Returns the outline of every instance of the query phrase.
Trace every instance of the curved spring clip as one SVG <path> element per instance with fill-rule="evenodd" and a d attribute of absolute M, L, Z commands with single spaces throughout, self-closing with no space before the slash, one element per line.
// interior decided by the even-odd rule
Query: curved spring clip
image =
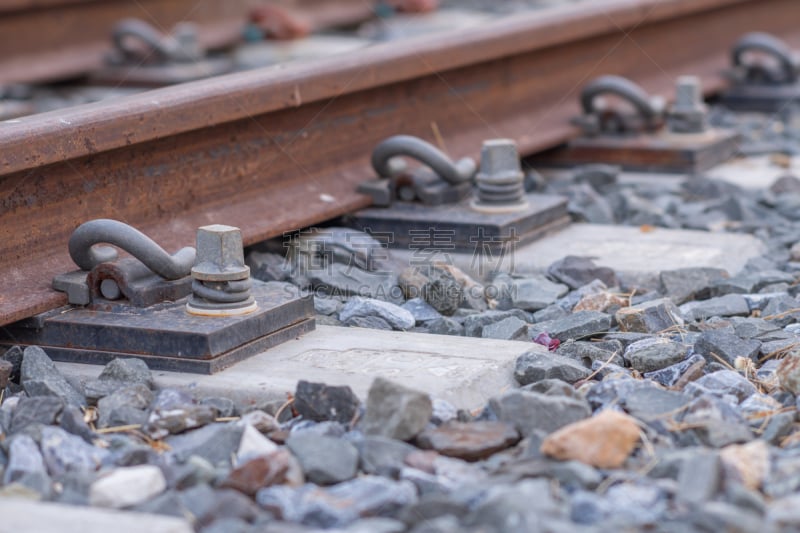
<path fill-rule="evenodd" d="M 112 244 L 128 252 L 155 273 L 167 280 L 175 280 L 190 275 L 197 251 L 191 247 L 186 247 L 171 255 L 143 233 L 124 223 L 109 219 L 95 219 L 80 225 L 71 235 L 68 245 L 70 255 L 74 262 L 83 270 L 89 271 L 101 263 L 116 260 L 118 256 L 117 251 L 110 247 L 95 247 L 94 244 L 105 243 Z"/>
<path fill-rule="evenodd" d="M 791 48 L 784 42 L 771 34 L 760 32 L 753 32 L 745 35 L 736 42 L 731 52 L 734 67 L 743 67 L 746 71 L 747 80 L 753 82 L 762 81 L 779 84 L 794 84 L 798 79 L 798 67 Z M 747 64 L 744 60 L 745 54 L 754 51 L 768 55 L 775 59 L 779 66 L 778 70 L 765 68 L 760 65 Z"/>
<path fill-rule="evenodd" d="M 387 178 L 393 177 L 397 172 L 390 161 L 397 156 L 407 156 L 416 159 L 430 167 L 437 175 L 452 185 L 457 185 L 472 180 L 477 170 L 477 166 L 474 160 L 470 158 L 464 158 L 454 163 L 447 155 L 431 144 L 419 138 L 407 135 L 399 135 L 388 138 L 377 145 L 372 154 L 372 166 L 379 176 Z"/>
<path fill-rule="evenodd" d="M 130 41 L 134 39 L 146 45 L 148 53 L 155 54 L 157 60 L 165 61 L 169 59 L 172 51 L 165 45 L 163 37 L 155 28 L 143 21 L 138 19 L 124 19 L 115 26 L 112 33 L 113 44 L 118 51 L 122 53 L 125 58 L 132 58 L 141 59 L 142 50 L 132 45 Z"/>
<path fill-rule="evenodd" d="M 655 128 L 660 118 L 661 112 L 647 93 L 638 85 L 624 77 L 612 75 L 605 75 L 597 78 L 585 86 L 581 93 L 581 104 L 584 115 L 593 115 L 597 113 L 596 102 L 597 97 L 604 94 L 613 94 L 624 100 L 633 106 L 637 114 L 642 120 L 645 128 L 650 129 Z"/>
<path fill-rule="evenodd" d="M 138 19 L 124 19 L 114 27 L 112 35 L 113 44 L 124 59 L 151 62 L 182 62 L 198 60 L 203 54 L 197 45 L 196 31 L 194 25 L 187 23 L 180 24 L 173 30 L 175 34 L 165 36 L 148 23 Z M 138 41 L 145 46 L 141 48 L 132 44 L 132 41 Z M 151 56 L 151 61 L 147 61 L 149 56 Z"/>

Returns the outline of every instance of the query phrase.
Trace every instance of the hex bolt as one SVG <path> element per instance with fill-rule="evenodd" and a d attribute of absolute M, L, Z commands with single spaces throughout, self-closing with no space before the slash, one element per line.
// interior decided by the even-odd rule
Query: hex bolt
<path fill-rule="evenodd" d="M 240 229 L 224 225 L 210 225 L 199 228 L 197 232 L 197 260 L 191 271 L 193 280 L 192 287 L 193 293 L 186 305 L 188 312 L 195 315 L 212 316 L 233 316 L 249 313 L 257 309 L 257 304 L 250 292 L 250 269 L 244 262 L 243 244 Z"/>
<path fill-rule="evenodd" d="M 707 114 L 707 108 L 703 101 L 701 84 L 699 78 L 692 76 L 682 76 L 677 80 L 675 101 L 667 115 L 667 121 L 670 132 L 675 133 L 702 133 L 708 129 Z"/>
<path fill-rule="evenodd" d="M 521 169 L 516 143 L 510 139 L 495 139 L 484 142 L 481 154 L 480 169 L 476 176 L 477 192 L 476 196 L 470 204 L 473 209 L 484 212 L 505 212 L 522 210 L 528 208 L 528 203 L 525 197 L 524 175 Z"/>

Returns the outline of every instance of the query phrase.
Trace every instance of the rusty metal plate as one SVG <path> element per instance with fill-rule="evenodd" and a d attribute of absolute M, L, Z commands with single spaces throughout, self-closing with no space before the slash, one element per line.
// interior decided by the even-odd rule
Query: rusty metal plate
<path fill-rule="evenodd" d="M 760 86 L 749 86 L 744 85 L 731 87 L 720 95 L 719 103 L 731 109 L 739 111 L 751 111 L 772 113 L 781 111 L 800 101 L 800 85 Z"/>
<path fill-rule="evenodd" d="M 497 253 L 513 245 L 529 242 L 545 233 L 566 226 L 570 221 L 567 209 L 567 201 L 563 196 L 536 194 L 526 194 L 528 207 L 521 211 L 502 213 L 482 213 L 471 208 L 469 199 L 456 204 L 445 204 L 434 208 L 420 204 L 397 202 L 390 207 L 382 208 L 366 208 L 344 218 L 347 224 L 355 228 L 371 233 L 390 246 L 413 249 L 418 246 L 456 251 Z"/>
<path fill-rule="evenodd" d="M 0 329 L 0 345 L 39 345 L 55 360 L 100 364 L 104 364 L 116 357 L 139 357 L 146 361 L 151 368 L 209 373 L 220 369 L 314 328 L 312 296 L 300 296 L 297 289 L 282 283 L 265 283 L 254 281 L 252 293 L 259 306 L 255 312 L 246 315 L 227 317 L 201 317 L 188 314 L 185 309 L 186 299 L 145 308 L 119 306 L 105 311 L 74 307 L 59 308 Z"/>
<path fill-rule="evenodd" d="M 738 136 L 735 132 L 712 130 L 701 134 L 673 134 L 665 133 L 653 135 L 644 134 L 633 137 L 615 137 L 577 138 L 569 141 L 565 147 L 552 150 L 532 159 L 533 164 L 559 166 L 570 166 L 597 163 L 617 165 L 626 170 L 650 172 L 677 173 L 695 173 L 705 171 L 734 157 L 738 152 Z"/>

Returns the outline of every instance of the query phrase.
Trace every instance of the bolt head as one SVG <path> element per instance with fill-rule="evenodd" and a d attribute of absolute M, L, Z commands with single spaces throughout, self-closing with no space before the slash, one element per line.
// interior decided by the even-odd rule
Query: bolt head
<path fill-rule="evenodd" d="M 511 171 L 520 171 L 519 157 L 516 144 L 512 139 L 494 139 L 485 141 L 483 144 L 481 155 L 480 172 L 487 175 L 492 175 L 499 174 Z"/>
<path fill-rule="evenodd" d="M 216 224 L 199 228 L 197 232 L 197 256 L 195 265 L 192 269 L 193 278 L 205 281 L 231 281 L 249 278 L 249 267 L 245 265 L 241 232 L 237 227 Z"/>

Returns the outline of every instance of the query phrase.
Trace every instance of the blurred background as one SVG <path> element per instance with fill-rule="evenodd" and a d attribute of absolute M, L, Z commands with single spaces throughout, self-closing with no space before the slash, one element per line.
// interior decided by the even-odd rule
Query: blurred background
<path fill-rule="evenodd" d="M 581 0 L 19 0 L 4 0 L 0 5 L 0 121 L 131 94 L 151 89 L 240 71 L 329 57 L 332 62 L 379 43 L 449 32 L 464 32 L 497 18 L 527 11 L 555 9 Z"/>

